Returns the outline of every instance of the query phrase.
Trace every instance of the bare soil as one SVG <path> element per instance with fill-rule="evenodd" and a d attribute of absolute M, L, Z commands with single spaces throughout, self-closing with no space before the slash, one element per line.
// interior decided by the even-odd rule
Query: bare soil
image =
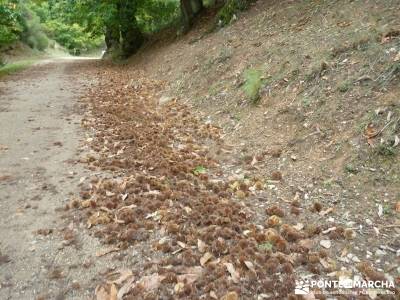
<path fill-rule="evenodd" d="M 77 101 L 85 85 L 92 83 L 73 71 L 81 62 L 76 60 L 57 60 L 38 65 L 17 75 L 2 78 L 0 89 L 0 196 L 1 203 L 0 216 L 0 299 L 89 299 L 93 293 L 92 288 L 99 272 L 104 272 L 110 264 L 107 258 L 99 260 L 95 254 L 100 248 L 99 242 L 84 232 L 78 223 L 74 223 L 74 215 L 67 219 L 63 216 L 64 207 L 88 174 L 83 167 L 76 163 L 80 142 L 84 135 L 80 127 L 80 111 Z"/>

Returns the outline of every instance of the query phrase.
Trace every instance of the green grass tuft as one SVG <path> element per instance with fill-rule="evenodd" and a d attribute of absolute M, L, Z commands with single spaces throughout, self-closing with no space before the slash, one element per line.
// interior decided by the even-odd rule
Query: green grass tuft
<path fill-rule="evenodd" d="M 35 62 L 32 60 L 23 60 L 25 61 L 14 62 L 16 63 L 5 64 L 4 66 L 0 67 L 0 77 L 3 76 L 15 73 L 25 69 L 32 65 Z"/>
<path fill-rule="evenodd" d="M 243 88 L 247 96 L 249 97 L 253 104 L 257 104 L 260 99 L 260 90 L 262 86 L 263 82 L 262 81 L 262 72 L 258 70 L 254 69 L 247 69 L 244 74 L 245 82 Z"/>

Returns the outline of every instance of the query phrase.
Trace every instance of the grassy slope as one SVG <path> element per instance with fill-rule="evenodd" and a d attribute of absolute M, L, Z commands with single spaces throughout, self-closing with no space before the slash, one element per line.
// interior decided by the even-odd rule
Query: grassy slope
<path fill-rule="evenodd" d="M 35 61 L 33 60 L 22 60 L 20 61 L 8 64 L 0 68 L 0 77 L 3 76 L 12 74 L 23 70 L 34 64 Z"/>

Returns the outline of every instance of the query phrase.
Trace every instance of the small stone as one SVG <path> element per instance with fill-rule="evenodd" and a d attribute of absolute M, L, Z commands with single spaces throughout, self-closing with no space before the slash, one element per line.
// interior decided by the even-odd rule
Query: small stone
<path fill-rule="evenodd" d="M 173 100 L 173 98 L 168 96 L 162 96 L 159 100 L 159 105 L 163 105 L 168 103 L 169 102 Z"/>
<path fill-rule="evenodd" d="M 329 240 L 321 240 L 320 243 L 321 246 L 327 249 L 329 249 L 331 246 L 331 241 Z"/>
<path fill-rule="evenodd" d="M 369 219 L 366 219 L 365 222 L 365 223 L 370 226 L 374 223 Z"/>
<path fill-rule="evenodd" d="M 382 256 L 386 255 L 386 252 L 382 250 L 378 249 L 377 249 L 375 253 L 376 256 Z"/>

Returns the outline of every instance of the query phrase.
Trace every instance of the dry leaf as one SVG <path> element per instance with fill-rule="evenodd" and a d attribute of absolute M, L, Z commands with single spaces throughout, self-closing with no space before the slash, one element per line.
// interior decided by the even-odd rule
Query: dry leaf
<path fill-rule="evenodd" d="M 400 142 L 400 138 L 396 135 L 395 134 L 394 140 L 393 147 L 397 147 L 398 146 Z"/>
<path fill-rule="evenodd" d="M 227 294 L 220 298 L 220 300 L 239 300 L 239 297 L 237 293 L 233 291 L 232 292 L 228 292 Z"/>
<path fill-rule="evenodd" d="M 143 288 L 143 289 L 147 291 L 151 291 L 159 288 L 160 285 L 162 280 L 165 279 L 165 276 L 162 276 L 157 273 L 150 274 L 152 275 L 142 277 L 138 284 L 140 284 Z"/>
<path fill-rule="evenodd" d="M 115 285 L 113 284 L 105 286 L 103 286 L 105 285 L 97 286 L 95 290 L 96 300 L 118 300 L 117 295 L 117 289 Z"/>
<path fill-rule="evenodd" d="M 244 263 L 248 269 L 254 272 L 255 272 L 255 269 L 253 263 L 249 261 L 244 261 Z"/>
<path fill-rule="evenodd" d="M 180 294 L 183 290 L 185 285 L 184 284 L 183 282 L 178 282 L 174 287 L 174 291 L 176 294 Z"/>
<path fill-rule="evenodd" d="M 380 203 L 378 206 L 378 215 L 380 218 L 383 214 L 383 207 Z"/>
<path fill-rule="evenodd" d="M 314 244 L 313 240 L 309 239 L 302 239 L 304 240 L 300 240 L 299 243 L 300 246 L 310 250 L 311 249 L 312 249 Z"/>
<path fill-rule="evenodd" d="M 225 267 L 226 267 L 228 272 L 229 272 L 234 283 L 239 283 L 240 275 L 235 269 L 232 263 L 224 263 Z"/>
<path fill-rule="evenodd" d="M 400 212 L 400 201 L 398 201 L 395 206 L 395 210 L 396 212 Z"/>
<path fill-rule="evenodd" d="M 181 272 L 183 273 L 182 275 L 178 275 L 177 278 L 178 282 L 185 282 L 189 284 L 191 284 L 195 282 L 202 274 L 203 272 L 203 268 L 199 266 L 195 266 L 197 267 L 190 267 L 186 268 Z"/>
<path fill-rule="evenodd" d="M 113 248 L 103 249 L 96 252 L 96 256 L 99 257 L 103 256 L 110 253 L 115 252 L 120 250 L 120 248 L 116 247 L 111 247 Z"/>
<path fill-rule="evenodd" d="M 120 274 L 118 275 L 120 275 L 118 279 L 112 281 L 112 283 L 119 285 L 121 284 L 129 278 L 133 276 L 133 274 L 131 270 L 121 270 L 121 271 L 113 273 L 112 275 Z"/>
<path fill-rule="evenodd" d="M 193 283 L 199 278 L 199 274 L 191 273 L 187 274 L 178 275 L 177 278 L 178 282 L 183 282 L 188 284 L 192 284 Z"/>
<path fill-rule="evenodd" d="M 393 61 L 395 62 L 400 61 L 400 50 L 395 57 Z"/>
<path fill-rule="evenodd" d="M 209 296 L 210 294 L 210 297 L 214 299 L 218 299 L 218 298 L 215 292 L 214 291 L 210 291 Z"/>
<path fill-rule="evenodd" d="M 202 253 L 204 253 L 206 249 L 207 245 L 202 240 L 198 239 L 197 244 L 198 250 Z"/>
<path fill-rule="evenodd" d="M 332 231 L 334 231 L 338 228 L 336 227 L 331 227 L 321 232 L 324 234 L 326 234 Z"/>
<path fill-rule="evenodd" d="M 177 240 L 177 244 L 182 248 L 186 248 L 186 244 L 182 242 L 178 241 Z"/>
<path fill-rule="evenodd" d="M 365 136 L 369 139 L 370 139 L 376 136 L 378 132 L 375 128 L 374 125 L 375 124 L 370 123 L 370 125 L 369 123 L 365 129 Z"/>
<path fill-rule="evenodd" d="M 300 223 L 298 223 L 294 226 L 293 227 L 293 228 L 299 231 L 303 229 L 304 228 L 304 224 Z"/>
<path fill-rule="evenodd" d="M 200 258 L 200 262 L 201 266 L 203 266 L 204 268 L 205 264 L 214 256 L 209 252 L 207 252 Z"/>
<path fill-rule="evenodd" d="M 124 296 L 130 292 L 134 287 L 135 286 L 134 284 L 135 278 L 132 276 L 119 290 L 117 295 L 117 299 L 120 300 L 122 300 Z"/>
<path fill-rule="evenodd" d="M 333 210 L 332 206 L 331 208 L 329 208 L 325 210 L 320 212 L 319 214 L 322 216 L 324 216 L 332 212 Z"/>

